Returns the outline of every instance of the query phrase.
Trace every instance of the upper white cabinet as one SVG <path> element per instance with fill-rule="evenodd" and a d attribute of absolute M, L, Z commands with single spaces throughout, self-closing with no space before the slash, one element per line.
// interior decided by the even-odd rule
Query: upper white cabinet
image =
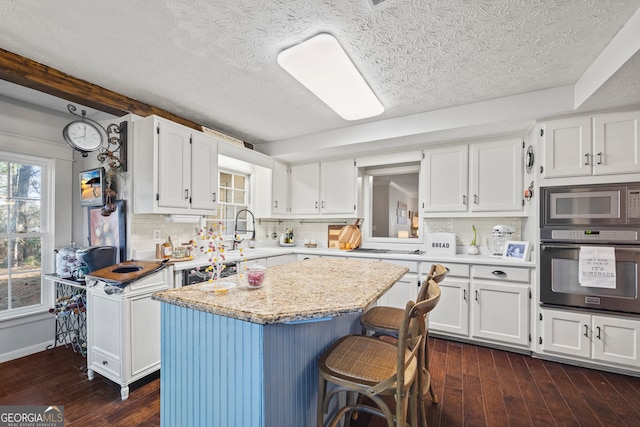
<path fill-rule="evenodd" d="M 342 160 L 291 165 L 289 177 L 290 201 L 290 213 L 296 215 L 342 215 L 351 216 L 356 214 L 357 180 L 357 172 L 355 162 L 352 158 Z"/>
<path fill-rule="evenodd" d="M 274 161 L 272 175 L 272 200 L 271 213 L 275 215 L 283 215 L 288 213 L 289 205 L 289 184 L 288 168 L 287 164 L 278 161 Z"/>
<path fill-rule="evenodd" d="M 580 117 L 547 122 L 542 125 L 544 156 L 543 178 L 554 178 L 599 175 L 608 175 L 640 172 L 640 111 L 631 111 L 596 115 L 592 117 Z"/>
<path fill-rule="evenodd" d="M 210 215 L 215 213 L 217 208 L 218 174 L 217 164 L 218 160 L 217 142 L 214 138 L 188 128 L 154 116 L 134 122 L 133 165 L 133 213 L 187 214 L 200 215 Z"/>
<path fill-rule="evenodd" d="M 489 213 L 501 215 L 523 212 L 522 194 L 523 182 L 523 144 L 521 140 L 509 139 L 503 140 L 441 147 L 425 150 L 422 163 L 423 189 L 423 210 L 426 216 L 440 216 L 452 213 Z"/>
<path fill-rule="evenodd" d="M 467 204 L 468 182 L 468 145 L 456 145 L 426 150 L 425 149 L 422 164 L 422 175 L 424 179 L 424 209 L 425 213 L 436 212 L 465 212 L 469 209 Z"/>

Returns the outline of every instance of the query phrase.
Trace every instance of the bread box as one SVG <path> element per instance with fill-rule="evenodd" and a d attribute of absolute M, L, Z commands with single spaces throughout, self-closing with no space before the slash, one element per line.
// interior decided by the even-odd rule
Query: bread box
<path fill-rule="evenodd" d="M 454 233 L 437 232 L 433 233 L 427 233 L 426 237 L 427 243 L 426 250 L 427 254 L 454 255 L 456 254 L 456 236 Z"/>

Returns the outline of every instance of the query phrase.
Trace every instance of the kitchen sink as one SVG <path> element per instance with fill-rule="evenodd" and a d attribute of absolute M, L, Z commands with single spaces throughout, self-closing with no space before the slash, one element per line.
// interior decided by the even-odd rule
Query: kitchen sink
<path fill-rule="evenodd" d="M 406 255 L 411 254 L 420 255 L 425 252 L 421 250 L 395 250 L 387 249 L 365 248 L 356 248 L 349 251 L 352 252 L 357 252 L 377 254 L 395 254 Z"/>
<path fill-rule="evenodd" d="M 114 273 L 124 274 L 136 272 L 140 271 L 144 267 L 132 265 L 134 266 L 121 266 L 111 270 Z"/>

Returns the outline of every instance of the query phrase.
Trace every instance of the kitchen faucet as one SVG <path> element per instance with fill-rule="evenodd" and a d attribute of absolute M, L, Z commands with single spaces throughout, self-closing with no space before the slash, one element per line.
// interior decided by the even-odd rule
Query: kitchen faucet
<path fill-rule="evenodd" d="M 234 227 L 233 250 L 236 250 L 243 239 L 239 238 L 238 232 L 247 232 L 251 231 L 252 235 L 251 239 L 254 240 L 255 238 L 255 218 L 253 214 L 250 210 L 246 209 L 242 209 L 237 212 L 235 219 Z M 251 216 L 252 220 L 252 230 L 244 229 L 238 229 L 238 219 L 240 214 L 245 211 Z"/>

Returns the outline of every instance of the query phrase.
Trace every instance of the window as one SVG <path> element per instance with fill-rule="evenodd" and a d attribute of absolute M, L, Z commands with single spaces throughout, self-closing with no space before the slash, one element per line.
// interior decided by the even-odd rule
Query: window
<path fill-rule="evenodd" d="M 9 158 L 0 154 L 0 317 L 8 317 L 12 315 L 40 310 L 49 305 L 48 294 L 43 291 L 42 264 L 42 249 L 45 232 L 43 228 L 46 196 L 46 175 L 48 171 L 46 164 L 28 159 Z"/>
<path fill-rule="evenodd" d="M 244 209 L 248 209 L 248 187 L 249 179 L 248 175 L 225 171 L 219 171 L 219 193 L 218 214 L 214 217 L 216 221 L 221 221 L 223 226 L 223 235 L 232 236 L 234 231 L 235 221 L 237 213 Z M 238 229 L 247 230 L 247 211 L 241 213 L 238 219 Z"/>

